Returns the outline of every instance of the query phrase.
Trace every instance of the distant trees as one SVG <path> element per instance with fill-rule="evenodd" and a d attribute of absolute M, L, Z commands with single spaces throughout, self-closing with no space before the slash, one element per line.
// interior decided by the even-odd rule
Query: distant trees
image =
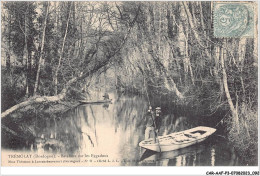
<path fill-rule="evenodd" d="M 257 43 L 255 39 L 247 38 L 233 38 L 227 39 L 217 38 L 213 36 L 212 2 L 142 2 L 141 9 L 141 14 L 138 18 L 137 23 L 128 41 L 127 46 L 122 50 L 123 54 L 123 60 L 122 69 L 134 75 L 135 80 L 142 75 L 148 83 L 149 89 L 153 95 L 158 94 L 170 96 L 173 102 L 176 98 L 180 104 L 188 104 L 192 107 L 197 106 L 200 114 L 213 114 L 218 111 L 230 111 L 230 117 L 223 120 L 229 128 L 230 133 L 229 137 L 238 144 L 238 148 L 242 148 L 247 143 L 238 141 L 247 137 L 251 138 L 251 141 L 257 140 L 255 133 L 257 118 L 257 76 L 256 51 Z M 127 79 L 122 79 L 123 75 L 118 75 L 121 84 L 125 85 L 129 84 Z M 134 81 L 132 86 L 142 88 L 142 86 Z M 254 148 L 250 153 L 245 155 L 253 155 Z"/>
<path fill-rule="evenodd" d="M 135 75 L 135 81 L 129 78 L 125 79 L 123 74 L 117 75 L 116 82 L 126 86 L 131 86 L 137 89 L 142 89 L 144 79 L 151 90 L 165 94 L 173 94 L 184 101 L 200 105 L 201 100 L 210 101 L 209 108 L 213 112 L 224 105 L 228 105 L 237 122 L 238 107 L 250 103 L 256 104 L 256 73 L 257 69 L 256 60 L 256 48 L 257 42 L 253 39 L 218 39 L 213 36 L 211 9 L 211 2 L 120 2 L 39 2 L 4 2 L 3 7 L 2 22 L 3 46 L 5 57 L 5 67 L 10 77 L 10 82 L 20 82 L 19 86 L 23 91 L 24 96 L 15 98 L 15 102 L 21 102 L 24 97 L 43 96 L 55 96 L 67 87 L 70 80 L 83 80 L 91 74 L 99 72 L 102 67 L 117 66 L 116 70 L 125 70 L 126 76 L 130 74 Z M 83 86 L 77 81 L 76 86 Z M 18 74 L 23 76 L 17 78 Z"/>
<path fill-rule="evenodd" d="M 253 72 L 257 70 L 253 53 L 256 43 L 251 39 L 220 39 L 213 36 L 213 23 L 211 13 L 211 2 L 142 2 L 141 9 L 141 14 L 137 20 L 137 24 L 134 28 L 126 45 L 122 51 L 123 62 L 122 69 L 128 70 L 126 72 L 131 72 L 138 77 L 140 74 L 147 78 L 151 86 L 151 90 L 158 88 L 158 83 L 162 93 L 169 92 L 173 92 L 179 98 L 194 97 L 194 99 L 186 99 L 186 101 L 194 101 L 198 98 L 202 101 L 211 101 L 208 105 L 212 105 L 212 112 L 224 105 L 228 105 L 233 115 L 237 114 L 235 108 L 236 101 L 241 102 L 245 97 L 254 99 L 255 95 L 249 95 L 251 90 L 256 93 L 254 86 L 245 88 L 245 76 L 249 72 Z M 247 81 L 251 80 L 254 85 L 256 84 L 256 71 Z M 203 97 L 205 93 L 204 89 L 207 89 L 207 97 Z M 120 82 L 124 84 L 128 83 Z"/>
<path fill-rule="evenodd" d="M 4 3 L 5 12 L 2 16 L 7 27 L 3 34 L 5 38 L 7 45 L 6 45 L 8 49 L 6 63 L 8 69 L 13 65 L 10 58 L 12 53 L 18 58 L 14 60 L 14 64 L 20 65 L 25 65 L 26 73 L 25 71 L 26 77 L 26 92 L 27 96 L 32 95 L 33 90 L 32 87 L 32 58 L 35 52 L 35 46 L 33 42 L 36 35 L 37 35 L 34 24 L 33 25 L 33 20 L 35 20 L 35 10 L 36 6 L 32 2 L 28 3 L 23 2 L 19 3 L 9 2 L 11 3 Z"/>
<path fill-rule="evenodd" d="M 132 3 L 132 10 L 133 14 L 129 15 L 121 5 L 115 3 L 74 2 L 4 2 L 4 12 L 2 16 L 3 22 L 8 25 L 3 34 L 5 40 L 7 57 L 6 64 L 9 68 L 9 54 L 15 62 L 10 65 L 16 71 L 19 67 L 23 70 L 20 74 L 24 74 L 26 78 L 25 95 L 29 99 L 24 99 L 24 97 L 15 97 L 16 101 L 21 102 L 2 113 L 2 118 L 18 109 L 31 104 L 49 101 L 57 101 L 63 99 L 71 86 L 76 85 L 80 85 L 79 82 L 99 71 L 102 68 L 110 64 L 112 60 L 119 57 L 121 48 L 123 47 L 136 21 L 139 11 L 138 3 Z M 13 79 L 15 75 L 12 73 L 9 79 Z M 11 47 L 12 52 L 8 51 Z M 13 65 L 19 62 L 19 65 Z"/>
<path fill-rule="evenodd" d="M 42 62 L 43 58 L 43 53 L 42 53 L 44 49 L 45 43 L 45 38 L 47 23 L 48 16 L 49 10 L 49 3 L 48 1 L 46 5 L 45 9 L 46 8 L 45 12 L 45 16 L 42 32 L 41 47 L 40 45 L 39 57 L 38 66 L 37 70 L 35 83 L 34 88 L 34 96 L 37 92 L 39 80 L 39 78 L 41 67 Z"/>

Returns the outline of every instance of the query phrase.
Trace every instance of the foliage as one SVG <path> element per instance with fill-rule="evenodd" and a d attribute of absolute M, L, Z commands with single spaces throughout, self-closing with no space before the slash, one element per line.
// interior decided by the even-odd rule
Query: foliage
<path fill-rule="evenodd" d="M 257 40 L 249 38 L 241 38 L 219 39 L 214 37 L 211 13 L 212 2 L 4 2 L 2 17 L 2 46 L 4 62 L 2 64 L 2 112 L 14 105 L 31 98 L 46 96 L 50 98 L 66 93 L 66 100 L 82 98 L 82 92 L 90 92 L 92 86 L 102 87 L 107 90 L 116 87 L 119 92 L 131 92 L 145 95 L 154 105 L 158 105 L 158 97 L 168 99 L 166 107 L 189 107 L 194 110 L 194 114 L 205 116 L 224 112 L 229 114 L 230 140 L 234 142 L 243 155 L 254 155 L 255 144 L 247 145 L 248 140 L 257 139 L 256 127 L 257 101 Z M 250 138 L 246 138 L 244 133 L 248 131 Z M 38 78 L 37 74 L 38 67 L 40 71 Z M 105 83 L 109 88 L 105 86 L 101 82 Z"/>
<path fill-rule="evenodd" d="M 257 110 L 252 109 L 251 105 L 245 104 L 243 106 L 239 108 L 239 115 L 240 119 L 239 124 L 239 128 L 236 128 L 236 126 L 233 121 L 229 119 L 226 123 L 228 127 L 229 133 L 228 138 L 229 136 L 229 139 L 234 145 L 242 159 L 245 165 L 254 165 L 257 163 L 258 157 L 258 125 Z"/>
<path fill-rule="evenodd" d="M 11 71 L 13 72 L 11 80 L 10 78 L 10 74 L 6 69 L 2 67 L 1 72 L 1 81 L 2 79 L 1 88 L 1 101 L 2 99 L 1 107 L 2 111 L 3 111 L 14 105 L 19 102 L 22 97 L 24 97 L 25 93 L 25 80 L 24 82 L 25 76 L 21 68 L 17 68 Z"/>

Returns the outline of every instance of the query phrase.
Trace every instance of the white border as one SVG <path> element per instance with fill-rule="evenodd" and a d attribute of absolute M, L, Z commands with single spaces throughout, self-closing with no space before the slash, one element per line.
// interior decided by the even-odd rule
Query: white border
<path fill-rule="evenodd" d="M 161 166 L 157 167 L 148 167 L 150 166 L 142 167 L 127 167 L 124 166 L 120 167 L 2 167 L 2 175 L 27 175 L 25 176 L 33 175 L 151 175 L 149 176 L 156 175 L 193 175 L 197 174 L 202 175 L 206 175 L 206 171 L 222 172 L 229 171 L 250 171 L 251 173 L 254 171 L 259 171 L 259 167 L 256 166 L 254 167 L 249 166 L 231 167 L 192 167 L 185 166 L 181 167 L 172 166 L 164 167 Z"/>
<path fill-rule="evenodd" d="M 27 176 L 32 175 L 88 175 L 151 175 L 149 176 L 158 175 L 206 175 L 206 171 L 212 171 L 216 172 L 225 171 L 249 171 L 251 172 L 260 170 L 259 165 L 259 160 L 258 162 L 258 166 L 239 166 L 225 167 L 227 166 L 219 167 L 207 167 L 197 166 L 193 167 L 185 166 L 181 167 L 171 166 L 165 167 L 161 166 L 153 167 L 146 166 L 130 167 L 123 166 L 115 167 L 1 167 L 0 175 L 23 175 Z M 259 33 L 258 36 L 258 53 L 260 53 L 259 42 Z M 259 100 L 258 103 L 258 118 L 260 114 L 259 110 L 260 110 Z M 260 157 L 259 147 L 259 142 L 258 145 L 258 161 Z M 260 80 L 259 78 L 260 73 L 258 67 L 258 84 Z M 258 4 L 258 14 L 260 12 L 259 7 L 259 0 L 257 0 Z M 260 89 L 258 85 L 258 95 L 260 95 Z M 258 28 L 260 20 L 258 15 Z M 258 120 L 258 128 L 260 125 L 260 120 Z M 97 1 L 108 1 L 106 0 L 94 0 Z M 159 0 L 149 0 L 152 1 L 161 1 Z M 195 1 L 193 0 L 183 0 L 186 1 Z M 7 0 L 10 1 L 18 1 L 16 0 Z M 239 1 L 237 0 L 228 0 L 231 1 Z M 260 138 L 258 134 L 258 142 Z M 113 0 L 116 1 L 122 1 L 120 0 Z M 202 0 L 205 1 L 211 1 L 209 0 Z M 48 1 L 46 0 L 40 0 L 43 1 Z M 79 1 L 84 1 L 82 0 L 76 0 Z M 145 1 L 150 1 L 148 0 L 142 0 Z M 26 0 L 31 1 L 33 0 Z M 59 1 L 61 0 L 54 0 Z M 62 0 L 67 1 L 69 0 Z M 259 134 L 259 127 L 258 132 Z"/>

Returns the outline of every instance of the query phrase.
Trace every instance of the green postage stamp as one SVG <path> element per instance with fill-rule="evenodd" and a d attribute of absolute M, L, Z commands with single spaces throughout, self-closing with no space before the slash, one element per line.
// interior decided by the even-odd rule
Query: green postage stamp
<path fill-rule="evenodd" d="M 213 7 L 214 30 L 214 36 L 217 37 L 253 37 L 254 35 L 254 3 L 250 2 L 214 2 Z"/>

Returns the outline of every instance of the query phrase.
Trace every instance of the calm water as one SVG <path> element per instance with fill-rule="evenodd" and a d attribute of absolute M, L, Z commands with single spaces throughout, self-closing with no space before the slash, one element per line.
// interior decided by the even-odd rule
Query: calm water
<path fill-rule="evenodd" d="M 93 155 L 108 155 L 104 159 L 119 160 L 113 165 L 142 166 L 222 166 L 239 165 L 239 160 L 234 151 L 233 147 L 228 145 L 227 141 L 222 137 L 215 135 L 203 142 L 199 144 L 175 151 L 159 153 L 149 151 L 139 147 L 138 144 L 144 137 L 145 128 L 147 123 L 143 115 L 147 112 L 148 105 L 146 101 L 139 97 L 135 97 L 121 96 L 120 98 L 112 95 L 113 102 L 110 104 L 82 105 L 64 114 L 60 117 L 46 118 L 46 121 L 37 123 L 37 132 L 35 142 L 30 146 L 28 150 L 32 150 L 43 153 L 83 154 Z M 201 125 L 199 119 L 192 120 L 187 117 L 176 117 L 172 114 L 162 115 L 162 121 L 159 135 L 163 135 L 184 130 Z M 45 140 L 44 145 L 41 141 Z"/>

